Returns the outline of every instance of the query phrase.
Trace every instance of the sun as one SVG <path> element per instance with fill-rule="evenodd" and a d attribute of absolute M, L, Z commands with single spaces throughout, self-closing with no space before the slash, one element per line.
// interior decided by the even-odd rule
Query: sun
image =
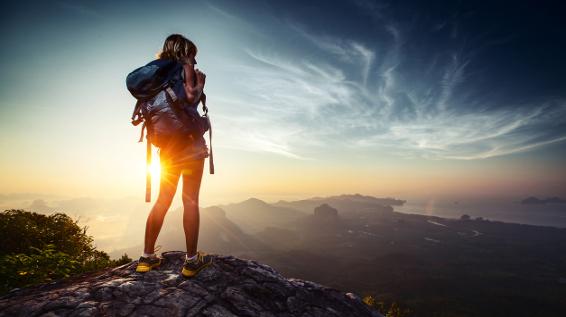
<path fill-rule="evenodd" d="M 149 167 L 149 171 L 153 179 L 159 179 L 161 171 L 161 167 L 160 163 L 159 158 L 154 156 L 153 158 L 152 156 L 152 161 Z"/>

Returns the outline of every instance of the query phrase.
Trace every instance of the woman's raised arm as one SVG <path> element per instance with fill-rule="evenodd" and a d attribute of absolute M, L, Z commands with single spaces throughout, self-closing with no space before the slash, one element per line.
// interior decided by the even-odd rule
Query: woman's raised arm
<path fill-rule="evenodd" d="M 194 68 L 194 65 L 190 64 L 184 64 L 185 77 L 185 81 L 184 86 L 187 97 L 187 101 L 191 104 L 193 104 L 201 99 L 203 92 L 205 81 L 204 82 L 205 75 L 201 72 L 197 73 Z"/>

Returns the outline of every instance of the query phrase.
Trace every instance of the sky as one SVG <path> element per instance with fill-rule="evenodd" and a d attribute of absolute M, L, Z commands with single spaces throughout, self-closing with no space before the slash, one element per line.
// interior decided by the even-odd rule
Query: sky
<path fill-rule="evenodd" d="M 213 145 L 216 173 L 211 176 L 206 168 L 201 188 L 201 206 L 259 197 L 270 201 L 347 193 L 401 198 L 566 196 L 566 47 L 564 5 L 549 1 L 290 1 L 19 1 L 6 4 L 1 14 L 0 105 L 0 201 L 15 197 L 104 198 L 136 197 L 143 202 L 145 183 L 145 145 L 137 142 L 140 130 L 129 123 L 135 100 L 124 87 L 127 73 L 153 60 L 167 35 L 180 32 L 198 45 L 197 67 L 207 74 L 206 90 L 213 130 Z"/>

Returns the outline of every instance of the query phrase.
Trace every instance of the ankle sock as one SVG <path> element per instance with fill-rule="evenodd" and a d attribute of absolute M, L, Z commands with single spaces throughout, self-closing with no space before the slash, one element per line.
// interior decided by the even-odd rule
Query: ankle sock
<path fill-rule="evenodd" d="M 190 257 L 189 258 L 187 253 L 186 255 L 186 260 L 191 261 L 191 262 L 196 260 L 197 258 L 197 254 L 193 255 L 195 256 Z"/>
<path fill-rule="evenodd" d="M 155 253 L 146 253 L 144 252 L 142 256 L 147 258 L 152 257 L 156 257 Z"/>

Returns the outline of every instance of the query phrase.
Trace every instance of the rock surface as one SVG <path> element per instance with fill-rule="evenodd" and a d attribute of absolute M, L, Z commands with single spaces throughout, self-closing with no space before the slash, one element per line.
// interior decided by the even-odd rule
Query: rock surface
<path fill-rule="evenodd" d="M 252 260 L 245 260 L 231 256 L 213 255 L 213 265 L 203 270 L 195 278 L 187 279 L 179 274 L 185 252 L 163 252 L 164 262 L 159 269 L 146 273 L 135 273 L 136 261 L 113 269 L 65 281 L 14 291 L 0 299 L 0 316 L 199 316 L 258 316 L 262 317 L 281 316 L 382 316 L 363 303 L 358 296 L 304 280 L 283 277 L 272 268 Z"/>

